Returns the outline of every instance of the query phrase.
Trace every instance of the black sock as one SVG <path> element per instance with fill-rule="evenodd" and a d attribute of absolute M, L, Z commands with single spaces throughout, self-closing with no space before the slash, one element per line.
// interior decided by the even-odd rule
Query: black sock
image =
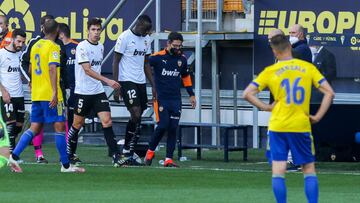
<path fill-rule="evenodd" d="M 138 141 L 140 137 L 140 122 L 139 122 L 135 124 L 136 128 L 135 127 L 135 132 L 131 138 L 130 141 L 129 146 L 130 144 L 130 156 L 132 156 L 133 155 L 135 150 L 135 146 L 136 146 Z"/>
<path fill-rule="evenodd" d="M 106 128 L 104 127 L 103 126 L 104 135 L 105 139 L 110 151 L 112 154 L 113 155 L 119 153 L 119 149 L 117 145 L 117 143 L 115 139 L 115 137 L 112 126 Z"/>
<path fill-rule="evenodd" d="M 126 150 L 130 150 L 130 143 L 132 138 L 135 134 L 136 130 L 136 123 L 135 123 L 130 120 L 129 120 L 126 127 L 125 141 L 124 145 L 124 149 Z"/>
<path fill-rule="evenodd" d="M 77 129 L 72 126 L 71 127 L 69 130 L 68 135 L 67 149 L 67 153 L 69 156 L 73 156 L 76 152 L 77 146 L 78 137 L 79 129 Z"/>
<path fill-rule="evenodd" d="M 11 152 L 14 148 L 15 150 L 15 145 L 16 145 L 15 141 L 17 136 L 16 129 L 16 123 L 12 123 L 12 124 L 7 125 L 7 129 L 9 136 L 10 146 L 9 148 Z"/>
<path fill-rule="evenodd" d="M 67 169 L 70 167 L 70 163 L 65 163 L 67 164 L 63 164 L 63 166 L 66 170 Z"/>
<path fill-rule="evenodd" d="M 12 158 L 16 161 L 18 161 L 20 159 L 19 156 L 15 155 L 16 154 L 11 154 Z"/>

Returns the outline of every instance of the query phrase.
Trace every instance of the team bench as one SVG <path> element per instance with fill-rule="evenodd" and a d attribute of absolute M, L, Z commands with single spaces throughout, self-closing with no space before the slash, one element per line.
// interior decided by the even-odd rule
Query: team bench
<path fill-rule="evenodd" d="M 220 148 L 224 150 L 224 163 L 229 161 L 228 155 L 230 151 L 243 151 L 243 160 L 247 162 L 247 148 L 248 150 L 247 141 L 247 132 L 248 126 L 246 125 L 223 124 L 206 123 L 180 122 L 178 132 L 178 158 L 182 157 L 182 149 L 197 149 L 197 159 L 200 160 L 201 158 L 201 148 L 218 149 Z M 201 127 L 216 127 L 224 129 L 223 138 L 223 145 L 209 145 L 201 144 Z M 197 133 L 197 144 L 182 144 L 182 128 L 195 128 Z M 242 130 L 243 132 L 243 146 L 229 146 L 229 131 Z"/>

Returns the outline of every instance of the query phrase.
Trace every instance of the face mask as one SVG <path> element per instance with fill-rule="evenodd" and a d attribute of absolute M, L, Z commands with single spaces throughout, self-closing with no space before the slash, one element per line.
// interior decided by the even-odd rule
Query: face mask
<path fill-rule="evenodd" d="M 181 55 L 182 54 L 182 50 L 180 49 L 175 48 L 171 48 L 170 51 L 171 54 L 174 55 Z"/>
<path fill-rule="evenodd" d="M 299 40 L 299 38 L 298 37 L 290 36 L 289 40 L 292 45 L 298 42 Z"/>

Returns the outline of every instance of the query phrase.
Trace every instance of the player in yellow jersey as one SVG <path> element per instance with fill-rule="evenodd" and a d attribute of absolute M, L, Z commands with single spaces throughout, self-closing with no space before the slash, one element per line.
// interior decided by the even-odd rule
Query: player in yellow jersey
<path fill-rule="evenodd" d="M 44 29 L 45 37 L 34 44 L 31 50 L 30 57 L 31 70 L 32 92 L 31 126 L 21 137 L 9 160 L 18 160 L 21 152 L 23 151 L 35 135 L 40 132 L 43 126 L 43 123 L 54 123 L 55 137 L 56 146 L 60 155 L 60 159 L 62 164 L 61 172 L 84 172 L 84 168 L 79 168 L 70 164 L 66 150 L 65 127 L 65 115 L 62 92 L 60 88 L 60 72 L 59 68 L 60 62 L 60 47 L 54 42 L 58 34 L 58 23 L 52 19 L 48 19 L 44 25 Z"/>
<path fill-rule="evenodd" d="M 272 187 L 277 202 L 286 202 L 286 191 L 285 180 L 286 164 L 289 150 L 291 151 L 295 164 L 301 165 L 304 176 L 304 188 L 308 202 L 318 202 L 318 181 L 316 176 L 314 163 L 315 159 L 311 131 L 311 123 L 316 123 L 320 121 L 327 111 L 331 104 L 334 96 L 334 92 L 328 82 L 312 64 L 298 59 L 293 59 L 291 52 L 291 46 L 286 36 L 282 35 L 278 35 L 271 38 L 270 43 L 274 54 L 279 62 L 266 68 L 260 74 L 245 90 L 243 94 L 244 98 L 263 111 L 270 111 L 271 115 L 269 123 L 270 149 L 272 160 Z M 309 111 L 311 90 L 312 85 L 319 89 L 324 95 L 320 108 L 315 115 L 310 115 Z M 269 88 L 274 97 L 274 103 L 270 104 L 266 104 L 257 98 L 256 94 L 265 88 Z"/>

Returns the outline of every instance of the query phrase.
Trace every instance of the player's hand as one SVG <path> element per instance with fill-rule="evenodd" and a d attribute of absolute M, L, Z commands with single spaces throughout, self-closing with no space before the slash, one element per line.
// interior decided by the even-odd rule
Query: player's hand
<path fill-rule="evenodd" d="M 191 105 L 194 110 L 196 106 L 196 100 L 195 96 L 191 96 L 189 100 L 190 100 Z"/>
<path fill-rule="evenodd" d="M 108 80 L 107 85 L 113 88 L 114 89 L 119 89 L 120 88 L 120 84 L 114 80 Z"/>
<path fill-rule="evenodd" d="M 152 88 L 152 92 L 153 100 L 156 100 L 157 98 L 157 93 L 155 88 L 153 86 Z"/>
<path fill-rule="evenodd" d="M 2 91 L 2 93 L 3 101 L 7 104 L 9 104 L 11 102 L 11 98 L 10 95 L 7 90 L 6 90 Z"/>
<path fill-rule="evenodd" d="M 317 117 L 312 115 L 309 116 L 311 124 L 315 124 L 319 122 L 321 120 Z"/>
<path fill-rule="evenodd" d="M 50 101 L 49 106 L 51 108 L 55 108 L 57 105 L 58 101 L 57 94 L 56 94 L 52 96 L 52 100 Z"/>
<path fill-rule="evenodd" d="M 115 102 L 120 103 L 121 93 L 119 89 L 115 89 L 114 92 L 113 97 Z"/>
<path fill-rule="evenodd" d="M 277 102 L 275 101 L 271 104 L 266 105 L 266 106 L 264 110 L 264 111 L 271 112 L 275 106 Z"/>

